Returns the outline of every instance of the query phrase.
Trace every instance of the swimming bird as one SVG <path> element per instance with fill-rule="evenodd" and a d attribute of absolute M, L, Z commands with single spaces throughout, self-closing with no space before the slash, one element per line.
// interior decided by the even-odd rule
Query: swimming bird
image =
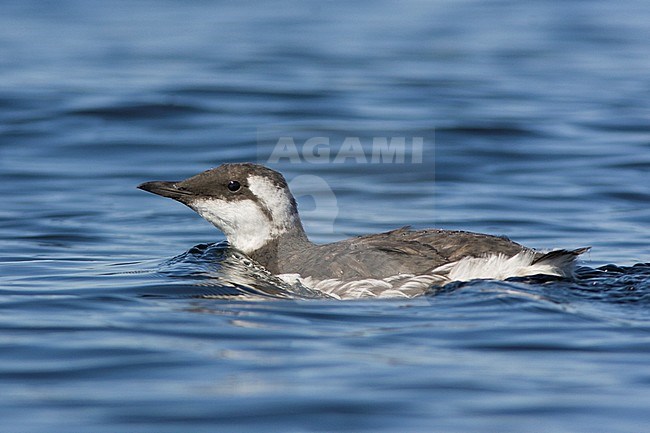
<path fill-rule="evenodd" d="M 505 279 L 511 277 L 541 274 L 565 277 L 572 277 L 576 258 L 589 248 L 569 250 L 561 249 L 543 253 L 516 243 L 505 237 L 470 232 L 435 229 L 413 230 L 407 226 L 386 232 L 361 236 L 319 246 L 309 240 L 301 223 L 296 202 L 283 175 L 262 165 L 250 163 L 231 163 L 221 165 L 181 181 L 154 181 L 141 184 L 138 188 L 179 202 L 189 207 L 224 233 L 231 247 L 246 255 L 291 285 L 297 283 L 342 299 L 365 297 L 411 297 L 425 293 L 433 287 L 453 281 L 465 281 L 473 279 Z"/>

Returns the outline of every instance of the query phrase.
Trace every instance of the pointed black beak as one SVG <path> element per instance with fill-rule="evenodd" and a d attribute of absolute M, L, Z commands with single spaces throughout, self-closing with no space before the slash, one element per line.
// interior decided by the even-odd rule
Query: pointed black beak
<path fill-rule="evenodd" d="M 179 182 L 159 181 L 152 181 L 140 184 L 137 188 L 151 193 L 183 202 L 184 202 L 193 195 L 191 192 L 177 186 Z"/>

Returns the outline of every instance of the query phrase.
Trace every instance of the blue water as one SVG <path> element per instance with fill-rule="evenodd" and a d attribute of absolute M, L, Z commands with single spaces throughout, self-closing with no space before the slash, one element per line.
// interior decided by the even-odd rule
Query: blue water
<path fill-rule="evenodd" d="M 3 432 L 213 432 L 217 431 L 482 432 L 640 432 L 650 425 L 650 264 L 650 211 L 650 4 L 645 1 L 478 1 L 334 2 L 74 1 L 4 1 L 0 21 L 0 413 Z M 138 183 L 155 179 L 178 180 L 224 162 L 249 161 L 268 163 L 281 137 L 292 137 L 299 153 L 269 165 L 283 172 L 296 192 L 306 228 L 314 241 L 324 242 L 409 224 L 507 235 L 520 243 L 542 249 L 593 246 L 581 263 L 576 281 L 529 279 L 452 284 L 427 296 L 409 300 L 339 301 L 287 294 L 263 281 L 258 283 L 268 298 L 256 301 L 201 298 L 233 289 L 220 279 L 226 250 L 221 233 L 182 205 L 136 190 Z M 405 138 L 404 161 L 372 162 L 373 139 Z M 302 144 L 315 137 L 327 137 L 331 154 L 321 163 L 310 160 Z M 421 159 L 409 145 L 422 138 Z M 347 147 L 349 157 L 335 162 L 336 154 Z"/>

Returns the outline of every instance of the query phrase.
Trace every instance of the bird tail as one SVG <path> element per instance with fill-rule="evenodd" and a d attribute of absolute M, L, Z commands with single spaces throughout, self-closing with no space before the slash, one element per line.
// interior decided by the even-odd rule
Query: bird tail
<path fill-rule="evenodd" d="M 513 256 L 507 256 L 503 254 L 496 254 L 480 257 L 466 257 L 458 261 L 446 264 L 434 269 L 432 273 L 444 276 L 450 281 L 468 281 L 474 279 L 495 279 L 502 280 L 513 277 L 521 277 L 541 274 L 569 278 L 574 276 L 574 265 L 577 257 L 590 248 L 581 248 L 574 250 L 556 250 L 546 253 L 537 253 L 532 250 L 525 250 Z"/>
<path fill-rule="evenodd" d="M 555 270 L 555 274 L 562 277 L 573 277 L 574 265 L 578 256 L 590 250 L 590 247 L 577 248 L 579 249 L 569 250 L 564 249 L 554 250 L 543 254 L 533 260 L 532 265 L 549 266 Z"/>

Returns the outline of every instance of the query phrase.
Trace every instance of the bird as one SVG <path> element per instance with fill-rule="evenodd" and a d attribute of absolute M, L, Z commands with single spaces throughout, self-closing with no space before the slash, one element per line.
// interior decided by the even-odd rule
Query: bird
<path fill-rule="evenodd" d="M 180 181 L 152 181 L 139 184 L 138 189 L 175 200 L 187 206 L 218 228 L 225 236 L 230 247 L 243 254 L 288 284 L 298 284 L 339 299 L 415 297 L 453 281 L 467 281 L 475 279 L 507 279 L 541 274 L 565 278 L 573 277 L 576 259 L 590 248 L 560 249 L 544 252 L 524 246 L 505 237 L 457 230 L 430 229 L 416 230 L 406 226 L 385 232 L 360 236 L 325 244 L 316 244 L 310 241 L 303 227 L 296 202 L 283 175 L 259 163 L 226 163 Z"/>

